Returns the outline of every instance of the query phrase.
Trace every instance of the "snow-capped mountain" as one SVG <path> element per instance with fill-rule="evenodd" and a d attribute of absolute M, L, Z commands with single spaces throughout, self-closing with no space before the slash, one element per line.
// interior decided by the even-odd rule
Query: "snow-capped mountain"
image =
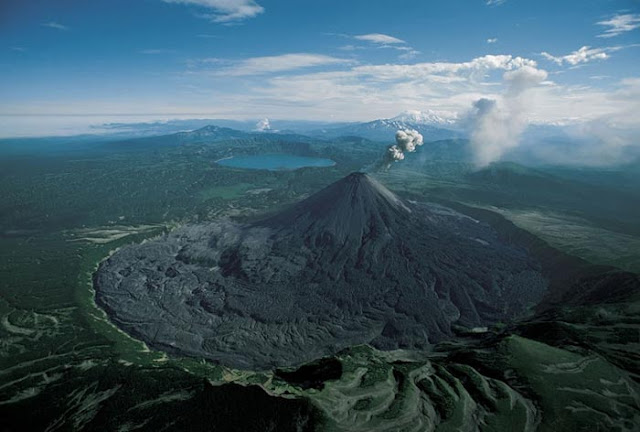
<path fill-rule="evenodd" d="M 455 120 L 442 117 L 431 111 L 426 112 L 416 111 L 406 111 L 395 117 L 386 119 L 382 119 L 361 123 L 355 123 L 333 128 L 327 128 L 318 131 L 314 131 L 312 135 L 330 138 L 344 136 L 358 136 L 372 140 L 379 141 L 384 141 L 393 140 L 397 130 L 404 129 L 414 129 L 421 133 L 426 141 L 432 141 L 445 139 L 456 138 L 462 136 L 459 132 L 452 130 L 455 126 Z"/>
<path fill-rule="evenodd" d="M 450 127 L 454 125 L 456 121 L 455 115 L 443 116 L 431 110 L 424 111 L 412 110 L 405 110 L 397 116 L 390 119 L 389 120 L 412 124 L 422 124 L 435 126 Z"/>

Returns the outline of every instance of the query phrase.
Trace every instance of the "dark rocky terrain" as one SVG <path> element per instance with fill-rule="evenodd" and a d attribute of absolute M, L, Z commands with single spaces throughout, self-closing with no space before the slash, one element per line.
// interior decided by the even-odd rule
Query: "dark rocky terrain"
<path fill-rule="evenodd" d="M 540 300 L 548 284 L 536 261 L 523 248 L 505 243 L 491 226 L 442 206 L 404 201 L 366 174 L 354 173 L 279 214 L 245 225 L 224 221 L 183 227 L 161 238 L 122 249 L 102 263 L 94 278 L 98 303 L 108 311 L 113 321 L 128 332 L 161 349 L 206 358 L 237 368 L 260 369 L 299 364 L 355 344 L 368 343 L 383 349 L 409 348 L 425 349 L 452 336 L 452 326 L 479 327 L 513 319 Z"/>

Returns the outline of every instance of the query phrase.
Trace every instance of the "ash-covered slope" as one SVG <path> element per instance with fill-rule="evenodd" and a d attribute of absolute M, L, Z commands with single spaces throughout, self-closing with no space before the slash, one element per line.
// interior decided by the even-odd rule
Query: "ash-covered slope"
<path fill-rule="evenodd" d="M 407 218 L 411 211 L 400 199 L 378 182 L 364 173 L 354 173 L 338 181 L 291 208 L 261 222 L 255 225 L 272 228 L 280 236 L 304 237 L 308 241 L 338 244 L 376 237 L 383 233 L 387 233 Z"/>
<path fill-rule="evenodd" d="M 224 221 L 182 228 L 156 240 L 123 249 L 101 264 L 94 278 L 97 299 L 119 326 L 154 346 L 184 354 L 204 357 L 233 367 L 255 369 L 298 364 L 355 344 L 368 343 L 383 349 L 405 348 L 422 349 L 452 336 L 452 325 L 475 327 L 511 319 L 539 301 L 548 284 L 535 260 L 523 249 L 503 242 L 490 226 L 439 205 L 405 202 L 366 174 L 354 173 L 281 213 L 247 226 Z"/>

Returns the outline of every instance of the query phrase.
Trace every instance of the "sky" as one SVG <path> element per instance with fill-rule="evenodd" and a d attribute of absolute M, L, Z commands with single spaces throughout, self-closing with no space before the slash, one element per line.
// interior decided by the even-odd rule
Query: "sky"
<path fill-rule="evenodd" d="M 0 135 L 47 133 L 44 120 L 34 127 L 27 119 L 49 116 L 132 119 L 211 118 L 246 119 L 272 118 L 329 121 L 360 121 L 392 117 L 405 110 L 432 112 L 445 119 L 464 120 L 478 113 L 478 100 L 495 100 L 503 121 L 548 124 L 604 124 L 617 128 L 636 128 L 640 102 L 640 0 L 445 0 L 441 1 L 407 0 L 384 1 L 370 0 L 3 0 L 0 4 L 0 125 Z"/>

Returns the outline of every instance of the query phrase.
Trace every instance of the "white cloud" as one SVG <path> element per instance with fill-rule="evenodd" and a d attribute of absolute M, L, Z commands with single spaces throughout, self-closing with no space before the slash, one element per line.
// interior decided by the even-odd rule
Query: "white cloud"
<path fill-rule="evenodd" d="M 59 30 L 65 31 L 69 30 L 69 27 L 54 21 L 50 21 L 50 22 L 43 23 L 42 26 L 51 28 Z"/>
<path fill-rule="evenodd" d="M 486 0 L 486 5 L 491 6 L 498 6 L 506 2 L 508 0 Z"/>
<path fill-rule="evenodd" d="M 402 40 L 395 37 L 384 34 L 376 33 L 369 34 L 357 35 L 353 37 L 358 40 L 370 42 L 377 44 L 383 45 L 394 44 L 405 44 L 406 42 Z"/>
<path fill-rule="evenodd" d="M 264 8 L 253 0 L 162 0 L 167 3 L 174 3 L 199 6 L 212 12 L 203 16 L 210 19 L 215 22 L 224 23 L 228 23 L 242 20 L 254 17 L 264 12 Z"/>
<path fill-rule="evenodd" d="M 363 42 L 368 42 L 369 44 L 356 45 L 350 44 L 339 47 L 339 49 L 346 51 L 352 51 L 370 48 L 383 49 L 392 49 L 400 52 L 398 58 L 402 60 L 409 60 L 415 58 L 420 52 L 407 44 L 407 42 L 396 37 L 380 33 L 375 33 L 356 35 L 351 35 L 339 33 L 325 33 L 328 35 L 354 39 Z"/>
<path fill-rule="evenodd" d="M 573 66 L 577 65 L 581 63 L 586 63 L 595 60 L 603 60 L 609 57 L 608 53 L 621 49 L 621 47 L 592 48 L 588 46 L 583 46 L 578 50 L 563 56 L 554 56 L 546 52 L 542 52 L 541 55 L 546 59 L 554 62 L 559 65 L 566 63 Z"/>
<path fill-rule="evenodd" d="M 497 42 L 499 40 L 496 38 L 488 38 L 486 41 L 487 43 L 492 44 Z"/>
<path fill-rule="evenodd" d="M 603 33 L 597 36 L 603 38 L 608 38 L 617 36 L 623 33 L 631 31 L 640 28 L 640 14 L 619 14 L 614 16 L 610 19 L 595 23 L 606 28 Z"/>
<path fill-rule="evenodd" d="M 303 53 L 288 54 L 273 56 L 254 57 L 236 62 L 231 62 L 218 59 L 204 59 L 199 61 L 202 63 L 232 63 L 230 66 L 211 71 L 213 75 L 226 76 L 240 76 L 261 75 L 289 71 L 305 68 L 348 63 L 351 61 L 330 56 L 317 54 Z"/>

